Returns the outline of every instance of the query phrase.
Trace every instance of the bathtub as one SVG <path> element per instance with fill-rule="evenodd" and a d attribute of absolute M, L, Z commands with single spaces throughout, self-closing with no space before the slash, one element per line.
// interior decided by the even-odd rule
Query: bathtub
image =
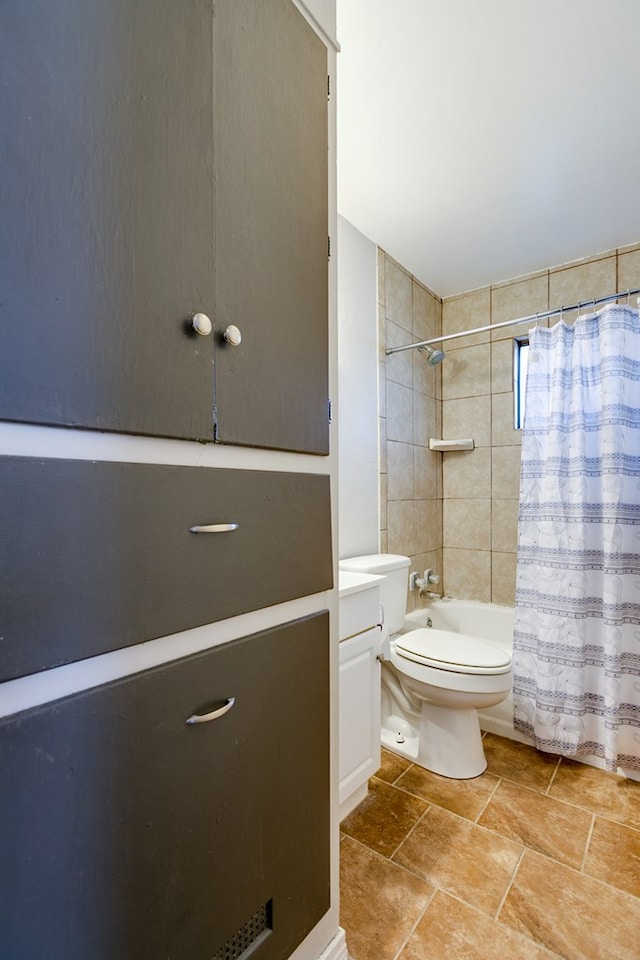
<path fill-rule="evenodd" d="M 445 598 L 430 601 L 427 607 L 408 613 L 405 619 L 405 631 L 427 626 L 427 617 L 434 628 L 483 637 L 513 655 L 514 608 L 495 604 Z M 510 693 L 506 700 L 495 706 L 479 712 L 480 726 L 482 730 L 524 743 L 532 742 L 513 727 L 513 698 Z"/>

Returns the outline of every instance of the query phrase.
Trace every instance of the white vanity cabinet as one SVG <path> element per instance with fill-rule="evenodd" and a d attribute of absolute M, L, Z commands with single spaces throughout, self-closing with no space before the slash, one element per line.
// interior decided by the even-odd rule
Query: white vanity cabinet
<path fill-rule="evenodd" d="M 382 637 L 379 586 L 382 577 L 343 571 L 339 571 L 339 816 L 341 821 L 366 796 L 368 778 L 378 770 L 380 765 L 380 663 L 378 659 Z"/>

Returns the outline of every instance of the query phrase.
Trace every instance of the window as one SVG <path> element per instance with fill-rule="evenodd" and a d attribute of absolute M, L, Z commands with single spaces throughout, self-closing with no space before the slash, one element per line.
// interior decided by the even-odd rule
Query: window
<path fill-rule="evenodd" d="M 514 341 L 514 362 L 513 366 L 514 376 L 514 424 L 516 429 L 522 429 L 524 417 L 525 393 L 529 347 L 529 341 L 527 337 L 522 338 L 516 338 Z"/>

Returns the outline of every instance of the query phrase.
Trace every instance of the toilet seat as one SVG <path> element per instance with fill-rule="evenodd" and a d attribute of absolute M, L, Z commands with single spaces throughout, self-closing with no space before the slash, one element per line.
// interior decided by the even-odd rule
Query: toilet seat
<path fill-rule="evenodd" d="M 395 650 L 399 657 L 436 669 L 471 675 L 493 675 L 511 672 L 511 659 L 505 651 L 483 638 L 432 628 L 421 628 L 393 637 Z"/>

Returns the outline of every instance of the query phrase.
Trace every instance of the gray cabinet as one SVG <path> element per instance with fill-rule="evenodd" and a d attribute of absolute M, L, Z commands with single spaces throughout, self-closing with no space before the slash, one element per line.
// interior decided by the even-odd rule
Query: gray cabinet
<path fill-rule="evenodd" d="M 0 200 L 0 420 L 323 454 L 328 454 L 327 83 L 326 48 L 291 0 L 7 0 L 0 7 Z M 328 615 L 324 612 L 0 720 L 0 950 L 13 960 L 229 960 L 250 947 L 252 960 L 286 960 L 330 907 Z M 315 474 L 0 456 L 0 680 L 6 681 L 332 588 L 329 477 Z M 196 311 L 210 315 L 213 332 L 201 337 L 190 323 Z M 230 324 L 242 331 L 235 347 L 224 337 Z M 187 724 L 189 716 L 219 712 L 210 722 Z"/>
<path fill-rule="evenodd" d="M 0 849 L 0 925 L 3 957 L 19 960 L 226 960 L 252 945 L 254 960 L 285 960 L 329 907 L 329 720 L 328 614 L 321 613 L 0 721 Z M 187 724 L 188 718 L 220 713 L 208 722 Z"/>
<path fill-rule="evenodd" d="M 327 325 L 327 50 L 290 0 L 191 0 L 187 4 L 166 0 L 9 0 L 0 8 L 0 122 L 5 133 L 0 148 L 0 419 L 228 443 L 328 454 Z M 210 315 L 215 329 L 208 337 L 195 334 L 189 320 L 197 310 Z M 232 348 L 223 337 L 230 323 L 242 330 L 242 344 Z"/>

